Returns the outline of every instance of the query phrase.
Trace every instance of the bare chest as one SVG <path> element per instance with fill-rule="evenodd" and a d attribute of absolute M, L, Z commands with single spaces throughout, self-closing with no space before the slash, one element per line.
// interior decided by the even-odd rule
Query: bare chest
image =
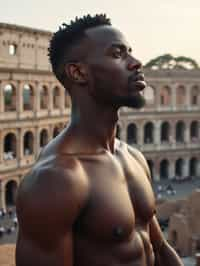
<path fill-rule="evenodd" d="M 79 228 L 89 234 L 98 238 L 105 238 L 108 240 L 127 239 L 132 233 L 137 225 L 146 226 L 154 214 L 155 206 L 154 196 L 150 183 L 142 166 L 133 158 L 125 154 L 118 156 L 106 155 L 98 159 L 83 159 L 83 165 L 88 175 L 90 186 L 90 195 L 88 204 L 79 221 Z"/>

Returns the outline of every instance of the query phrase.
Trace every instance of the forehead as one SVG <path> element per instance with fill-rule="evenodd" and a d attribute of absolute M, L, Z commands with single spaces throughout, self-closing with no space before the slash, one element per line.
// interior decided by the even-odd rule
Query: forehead
<path fill-rule="evenodd" d="M 99 27 L 91 28 L 89 29 L 85 32 L 90 41 L 92 41 L 93 44 L 97 46 L 101 46 L 103 48 L 108 48 L 114 44 L 122 44 L 128 47 L 130 47 L 130 46 L 124 35 L 117 29 L 111 26 L 97 26 Z"/>

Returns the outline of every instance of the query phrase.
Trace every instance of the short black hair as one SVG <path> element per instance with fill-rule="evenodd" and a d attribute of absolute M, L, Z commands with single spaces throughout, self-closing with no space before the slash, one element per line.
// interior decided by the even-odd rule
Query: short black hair
<path fill-rule="evenodd" d="M 52 66 L 52 69 L 58 80 L 63 84 L 64 78 L 64 64 L 66 59 L 65 58 L 66 51 L 69 49 L 78 41 L 83 37 L 84 37 L 84 31 L 90 28 L 99 26 L 104 25 L 111 25 L 111 22 L 109 18 L 107 18 L 106 14 L 98 14 L 94 16 L 88 15 L 81 18 L 76 17 L 74 21 L 71 21 L 69 25 L 65 23 L 64 23 L 60 26 L 58 31 L 54 33 L 52 39 L 50 40 L 50 44 L 48 49 L 49 53 L 48 54 L 50 62 Z"/>

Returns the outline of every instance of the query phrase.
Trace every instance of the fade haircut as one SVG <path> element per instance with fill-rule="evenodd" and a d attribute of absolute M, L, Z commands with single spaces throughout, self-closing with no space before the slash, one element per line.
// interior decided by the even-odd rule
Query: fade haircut
<path fill-rule="evenodd" d="M 52 66 L 52 70 L 59 81 L 64 85 L 64 68 L 66 61 L 66 55 L 69 50 L 85 36 L 85 30 L 90 28 L 99 26 L 104 25 L 111 25 L 111 22 L 109 18 L 107 18 L 105 14 L 98 14 L 94 16 L 88 15 L 81 18 L 76 17 L 74 22 L 72 20 L 68 26 L 65 22 L 60 26 L 58 31 L 54 33 L 52 39 L 50 40 L 50 44 L 48 49 L 49 53 L 48 54 L 50 62 Z"/>

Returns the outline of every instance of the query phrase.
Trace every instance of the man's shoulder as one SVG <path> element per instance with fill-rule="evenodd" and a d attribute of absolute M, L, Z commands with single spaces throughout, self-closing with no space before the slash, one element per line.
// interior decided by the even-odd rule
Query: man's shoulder
<path fill-rule="evenodd" d="M 60 198 L 68 197 L 75 198 L 77 197 L 79 192 L 85 192 L 88 188 L 88 180 L 83 168 L 77 159 L 71 156 L 51 155 L 51 156 L 40 158 L 29 173 L 24 177 L 20 185 L 18 193 L 19 198 L 24 198 L 23 201 L 26 199 L 31 201 L 35 201 L 34 195 L 38 197 L 41 201 L 45 198 L 48 198 L 49 202 L 50 203 L 57 193 L 59 191 Z M 32 195 L 32 198 L 29 196 Z"/>
<path fill-rule="evenodd" d="M 140 151 L 136 148 L 128 144 L 127 143 L 120 140 L 117 140 L 118 142 L 117 146 L 123 148 L 121 149 L 126 149 L 137 162 L 142 166 L 146 173 L 148 177 L 149 179 L 150 177 L 150 171 L 146 160 L 144 156 L 141 151 Z"/>
<path fill-rule="evenodd" d="M 42 158 L 38 161 L 30 172 L 23 179 L 18 190 L 17 200 L 16 204 L 19 211 L 22 215 L 24 209 L 32 215 L 43 218 L 51 214 L 57 217 L 61 214 L 69 210 L 65 216 L 66 219 L 70 224 L 76 216 L 80 209 L 84 207 L 88 199 L 89 191 L 89 186 L 88 179 L 79 163 L 72 157 L 68 155 L 65 159 L 65 166 L 64 163 L 64 158 L 54 158 Z M 67 217 L 70 213 L 71 218 Z"/>
<path fill-rule="evenodd" d="M 116 145 L 117 149 L 123 149 L 128 150 L 128 152 L 132 154 L 132 156 L 136 157 L 136 159 L 141 160 L 145 160 L 143 155 L 139 150 L 123 141 L 116 138 Z"/>

